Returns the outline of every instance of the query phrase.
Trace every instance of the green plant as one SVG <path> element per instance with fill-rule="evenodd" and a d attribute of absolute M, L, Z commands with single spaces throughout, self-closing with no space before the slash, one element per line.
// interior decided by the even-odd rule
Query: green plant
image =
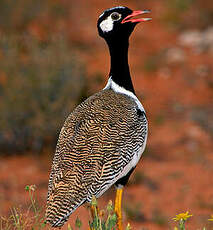
<path fill-rule="evenodd" d="M 30 204 L 27 210 L 28 211 L 24 211 L 20 208 L 15 207 L 11 208 L 11 214 L 9 217 L 5 217 L 1 216 L 0 219 L 0 230 L 29 230 L 27 229 L 35 230 L 39 230 L 50 229 L 46 224 L 45 217 L 43 214 L 43 209 L 38 205 L 36 193 L 36 185 L 27 185 L 24 190 L 29 194 Z M 91 219 L 89 222 L 89 230 L 116 230 L 117 217 L 114 211 L 114 207 L 113 206 L 112 201 L 109 201 L 107 205 L 104 209 L 100 210 L 98 209 L 98 205 L 97 201 L 94 196 L 92 199 L 90 208 L 92 212 Z M 188 212 L 178 214 L 172 219 L 178 222 L 178 226 L 174 226 L 174 230 L 186 230 L 185 224 L 192 215 Z M 75 230 L 81 230 L 86 228 L 82 228 L 83 224 L 81 220 L 77 216 L 75 223 Z M 138 211 L 137 205 L 134 205 L 132 213 L 137 215 Z M 124 229 L 126 230 L 130 230 L 132 229 L 129 223 Z M 68 223 L 67 230 L 74 230 Z M 211 215 L 208 221 L 213 222 L 213 215 Z M 206 230 L 205 226 L 202 230 Z M 164 221 L 162 225 L 166 224 Z M 138 221 L 135 219 L 133 218 L 134 221 Z"/>
<path fill-rule="evenodd" d="M 176 217 L 173 218 L 174 221 L 178 221 L 178 223 L 179 230 L 184 230 L 186 229 L 185 226 L 186 221 L 193 215 L 189 214 L 188 210 L 187 212 L 178 214 L 177 213 Z M 177 227 L 174 228 L 175 230 L 178 229 Z"/>
<path fill-rule="evenodd" d="M 93 217 L 91 222 L 89 224 L 91 230 L 115 230 L 116 228 L 116 222 L 117 218 L 116 215 L 113 210 L 112 201 L 109 201 L 108 206 L 107 204 L 106 210 L 100 210 L 102 211 L 98 212 L 97 204 L 97 201 L 95 197 L 93 197 L 91 203 L 91 209 L 93 213 Z"/>
<path fill-rule="evenodd" d="M 8 218 L 4 217 L 0 217 L 0 230 L 25 230 L 29 229 L 34 230 L 40 230 L 44 229 L 46 225 L 45 220 L 45 218 L 42 213 L 43 210 L 39 207 L 37 202 L 36 195 L 35 190 L 36 192 L 36 186 L 34 185 L 28 185 L 25 187 L 25 191 L 28 192 L 30 200 L 30 206 L 29 206 L 27 211 L 23 212 L 20 208 L 14 207 L 11 210 L 11 214 Z"/>
<path fill-rule="evenodd" d="M 103 209 L 99 211 L 98 206 L 98 204 L 96 198 L 93 196 L 91 203 L 92 220 L 89 222 L 90 230 L 115 230 L 118 228 L 116 227 L 117 221 L 117 217 L 115 211 L 114 213 L 114 209 L 111 199 L 108 203 L 105 209 Z M 126 230 L 131 230 L 131 227 L 129 223 L 128 223 L 125 229 Z"/>

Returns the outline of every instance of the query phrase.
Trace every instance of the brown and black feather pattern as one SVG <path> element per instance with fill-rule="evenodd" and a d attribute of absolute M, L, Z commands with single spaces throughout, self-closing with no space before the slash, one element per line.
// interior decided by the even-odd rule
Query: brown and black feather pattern
<path fill-rule="evenodd" d="M 48 190 L 47 207 L 46 213 L 47 221 L 53 226 L 62 226 L 72 212 L 78 207 L 85 202 L 90 202 L 92 195 L 98 197 L 104 192 L 120 178 L 124 169 L 131 161 L 136 153 L 145 145 L 147 133 L 147 121 L 144 113 L 138 113 L 138 108 L 136 102 L 132 99 L 124 94 L 116 93 L 111 89 L 107 89 L 101 91 L 90 97 L 76 108 L 68 117 L 60 133 L 51 171 Z"/>

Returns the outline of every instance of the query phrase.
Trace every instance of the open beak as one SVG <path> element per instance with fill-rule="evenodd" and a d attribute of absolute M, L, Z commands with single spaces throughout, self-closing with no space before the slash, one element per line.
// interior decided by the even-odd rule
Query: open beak
<path fill-rule="evenodd" d="M 149 13 L 152 11 L 148 10 L 145 10 L 141 11 L 133 11 L 132 14 L 129 15 L 123 19 L 121 23 L 123 24 L 124 23 L 129 22 L 136 23 L 140 22 L 147 21 L 151 20 L 151 18 L 133 18 L 133 17 L 147 13 Z"/>

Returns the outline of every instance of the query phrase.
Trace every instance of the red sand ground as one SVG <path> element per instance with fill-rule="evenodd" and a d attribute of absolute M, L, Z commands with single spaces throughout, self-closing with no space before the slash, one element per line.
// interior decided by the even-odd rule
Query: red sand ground
<path fill-rule="evenodd" d="M 191 48 L 180 46 L 178 42 L 179 31 L 169 29 L 160 19 L 165 10 L 165 6 L 153 1 L 149 5 L 148 1 L 141 2 L 132 1 L 129 6 L 135 9 L 151 8 L 153 21 L 138 26 L 132 37 L 129 56 L 133 79 L 137 94 L 146 109 L 149 122 L 149 136 L 147 146 L 147 150 L 131 178 L 129 185 L 125 189 L 124 194 L 123 205 L 137 210 L 137 214 L 145 216 L 137 221 L 128 217 L 128 212 L 124 211 L 124 223 L 130 222 L 133 229 L 144 230 L 172 229 L 175 224 L 171 219 L 178 213 L 188 211 L 193 215 L 187 226 L 191 229 L 201 229 L 204 225 L 210 230 L 213 226 L 207 220 L 213 212 L 213 156 L 212 152 L 213 146 L 212 138 L 213 134 L 212 125 L 212 104 L 213 100 L 212 77 L 213 68 L 212 63 L 212 53 L 205 53 L 197 54 Z M 45 205 L 48 177 L 52 156 L 50 151 L 46 151 L 45 157 L 32 157 L 31 155 L 15 156 L 0 159 L 0 213 L 6 216 L 13 205 L 25 207 L 30 203 L 24 188 L 26 184 L 36 184 L 40 204 Z M 82 1 L 72 2 L 72 8 L 67 1 L 62 1 L 70 7 L 71 16 L 65 21 L 59 22 L 63 30 L 68 34 L 71 42 L 88 47 L 80 52 L 81 57 L 85 60 L 89 77 L 92 81 L 95 75 L 101 75 L 105 82 L 109 66 L 106 46 L 102 40 L 98 38 L 95 26 L 97 16 L 103 9 L 124 3 L 110 0 L 99 1 L 92 0 L 87 2 Z M 173 47 L 179 47 L 184 51 L 185 59 L 171 64 L 165 55 L 157 55 L 164 50 Z M 81 207 L 68 219 L 72 226 L 77 215 L 83 222 L 83 229 L 87 229 L 88 213 L 85 208 Z M 151 55 L 157 56 L 157 68 L 148 72 L 144 70 L 144 64 Z M 114 199 L 114 189 L 108 192 L 98 200 L 101 207 L 110 199 Z M 205 64 L 211 70 L 205 75 L 199 75 L 195 69 Z M 97 91 L 101 86 L 91 88 L 91 92 Z M 77 16 L 78 20 L 74 20 Z"/>

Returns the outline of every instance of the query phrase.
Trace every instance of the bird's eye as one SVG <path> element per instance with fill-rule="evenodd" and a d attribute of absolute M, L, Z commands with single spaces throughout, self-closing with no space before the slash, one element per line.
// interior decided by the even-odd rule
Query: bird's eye
<path fill-rule="evenodd" d="M 118 21 L 121 17 L 121 15 L 119 13 L 115 12 L 114 11 L 111 15 L 112 20 L 114 21 Z"/>

